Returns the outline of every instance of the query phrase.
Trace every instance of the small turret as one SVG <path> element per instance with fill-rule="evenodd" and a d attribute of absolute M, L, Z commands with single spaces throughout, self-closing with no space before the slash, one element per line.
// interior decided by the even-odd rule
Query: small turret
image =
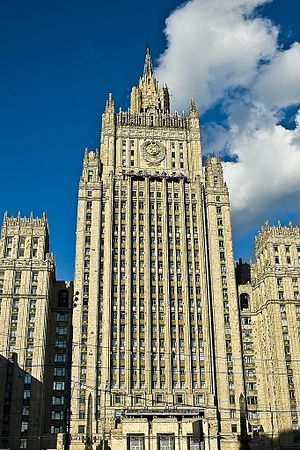
<path fill-rule="evenodd" d="M 197 116 L 198 118 L 199 113 L 198 115 L 198 110 L 194 99 L 191 99 L 190 106 L 190 111 L 189 109 L 190 115 L 189 113 L 190 117 L 195 116 Z"/>
<path fill-rule="evenodd" d="M 200 129 L 199 122 L 199 115 L 197 107 L 195 102 L 194 99 L 191 99 L 189 111 L 189 120 L 190 128 L 195 129 L 198 134 Z"/>
<path fill-rule="evenodd" d="M 112 98 L 112 94 L 110 93 L 109 92 L 108 97 L 105 104 L 105 113 L 114 113 L 114 102 Z"/>
<path fill-rule="evenodd" d="M 205 169 L 205 175 L 206 185 L 209 187 L 218 188 L 222 188 L 227 185 L 224 182 L 222 165 L 220 157 L 219 156 L 217 157 L 208 157 L 206 162 Z"/>

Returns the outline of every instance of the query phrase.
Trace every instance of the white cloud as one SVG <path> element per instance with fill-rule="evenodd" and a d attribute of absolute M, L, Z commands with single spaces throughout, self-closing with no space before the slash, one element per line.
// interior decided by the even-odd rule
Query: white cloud
<path fill-rule="evenodd" d="M 300 81 L 299 77 L 300 71 L 300 44 L 296 42 L 290 49 L 279 52 L 270 63 L 267 65 L 259 76 L 254 90 L 258 97 L 266 102 L 272 107 L 285 107 L 292 104 L 300 103 Z"/>
<path fill-rule="evenodd" d="M 261 18 L 247 18 L 245 14 L 251 13 L 255 6 L 266 2 L 262 0 L 191 0 L 173 12 L 166 21 L 166 33 L 168 44 L 166 51 L 160 56 L 159 65 L 156 73 L 161 82 L 166 82 L 174 96 L 172 105 L 179 109 L 186 107 L 189 98 L 197 98 L 202 113 L 217 100 L 222 97 L 227 89 L 234 86 L 248 86 L 253 81 L 257 74 L 257 65 L 259 61 L 271 59 L 276 51 L 278 30 L 269 21 Z"/>
<path fill-rule="evenodd" d="M 247 126 L 243 128 L 236 127 L 231 129 L 228 134 L 231 151 L 238 155 L 238 163 L 225 163 L 224 174 L 229 187 L 235 221 L 244 228 L 256 222 L 260 223 L 279 207 L 282 207 L 283 199 L 286 207 L 290 195 L 294 199 L 295 192 L 300 192 L 300 143 L 297 139 L 300 135 L 299 120 L 294 130 L 289 130 L 276 123 L 276 119 L 260 104 L 251 107 L 249 122 Z M 295 212 L 300 211 L 300 205 L 292 205 Z M 300 121 L 300 111 L 298 117 Z"/>
<path fill-rule="evenodd" d="M 255 8 L 270 0 L 190 0 L 172 13 L 167 19 L 165 32 L 168 44 L 165 52 L 161 55 L 156 73 L 161 82 L 167 82 L 171 91 L 173 105 L 178 110 L 186 108 L 189 98 L 195 98 L 202 114 L 219 101 L 227 118 L 221 123 L 206 123 L 203 127 L 204 153 L 215 152 L 231 156 L 234 162 L 224 163 L 225 178 L 229 186 L 236 228 L 245 230 L 254 225 L 260 226 L 264 219 L 276 212 L 280 219 L 282 210 L 300 213 L 300 203 L 295 204 L 295 194 L 300 194 L 300 115 L 299 108 L 295 130 L 287 129 L 277 122 L 281 114 L 280 109 L 300 103 L 300 44 L 296 43 L 286 50 L 282 50 L 278 41 L 278 29 L 269 20 L 255 15 Z"/>

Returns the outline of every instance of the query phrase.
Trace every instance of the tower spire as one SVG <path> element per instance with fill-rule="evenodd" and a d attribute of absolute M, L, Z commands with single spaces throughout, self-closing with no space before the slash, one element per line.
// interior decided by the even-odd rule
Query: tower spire
<path fill-rule="evenodd" d="M 153 75 L 153 69 L 151 59 L 150 47 L 148 46 L 147 45 L 146 51 L 144 67 L 143 75 L 148 77 L 152 77 Z"/>
<path fill-rule="evenodd" d="M 153 112 L 169 112 L 169 98 L 168 89 L 165 87 L 160 90 L 157 79 L 155 77 L 151 59 L 150 49 L 147 45 L 146 52 L 143 73 L 139 80 L 138 85 L 132 88 L 130 99 L 130 113 Z"/>

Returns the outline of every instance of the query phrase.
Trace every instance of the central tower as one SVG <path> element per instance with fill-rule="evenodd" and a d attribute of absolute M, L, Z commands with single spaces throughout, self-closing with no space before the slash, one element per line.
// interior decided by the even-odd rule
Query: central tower
<path fill-rule="evenodd" d="M 166 449 L 195 447 L 237 449 L 240 430 L 240 411 L 243 406 L 243 383 L 228 193 L 223 178 L 221 163 L 216 157 L 207 160 L 205 178 L 202 171 L 199 120 L 196 105 L 191 101 L 188 115 L 170 112 L 169 92 L 166 86 L 160 89 L 153 71 L 149 49 L 147 49 L 143 73 L 137 86 L 132 88 L 130 110 L 116 112 L 111 94 L 106 102 L 102 123 L 100 151 L 85 151 L 82 174 L 79 186 L 74 290 L 80 292 L 81 300 L 74 312 L 74 345 L 72 375 L 71 422 L 71 449 L 97 448 L 104 441 L 114 449 L 162 448 Z"/>

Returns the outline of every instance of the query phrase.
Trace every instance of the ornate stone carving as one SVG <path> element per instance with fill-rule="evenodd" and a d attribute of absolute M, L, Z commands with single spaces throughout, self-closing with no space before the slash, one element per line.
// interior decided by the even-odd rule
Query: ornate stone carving
<path fill-rule="evenodd" d="M 142 148 L 144 159 L 150 164 L 158 165 L 159 164 L 165 159 L 166 154 L 166 150 L 164 146 L 160 143 L 152 140 L 153 141 L 149 141 L 145 142 Z"/>

